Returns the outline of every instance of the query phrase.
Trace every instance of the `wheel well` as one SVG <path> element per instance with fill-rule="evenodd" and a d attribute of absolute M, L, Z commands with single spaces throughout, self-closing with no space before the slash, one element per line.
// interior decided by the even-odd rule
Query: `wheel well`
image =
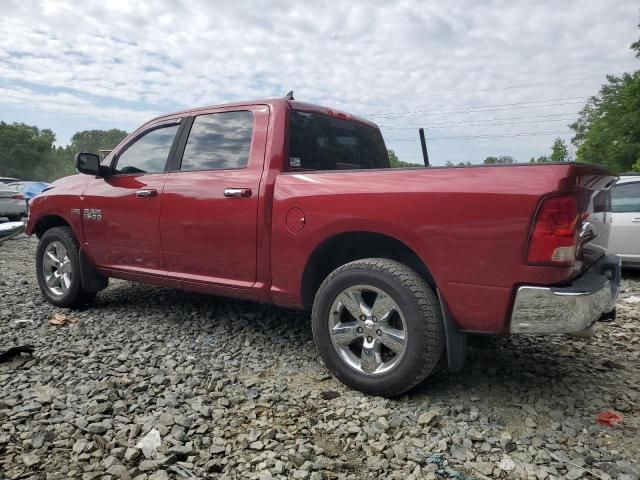
<path fill-rule="evenodd" d="M 65 226 L 70 227 L 69 223 L 60 216 L 53 215 L 49 215 L 44 217 L 38 221 L 35 227 L 34 232 L 39 239 L 48 229 L 59 226 Z"/>
<path fill-rule="evenodd" d="M 302 281 L 302 300 L 305 308 L 311 308 L 315 295 L 323 280 L 334 270 L 340 266 L 352 261 L 365 258 L 385 258 L 398 261 L 410 267 L 424 278 L 435 289 L 435 283 L 431 274 L 418 255 L 405 244 L 396 239 L 386 235 L 372 232 L 350 232 L 337 235 L 326 240 L 317 247 L 310 257 L 305 268 Z"/>

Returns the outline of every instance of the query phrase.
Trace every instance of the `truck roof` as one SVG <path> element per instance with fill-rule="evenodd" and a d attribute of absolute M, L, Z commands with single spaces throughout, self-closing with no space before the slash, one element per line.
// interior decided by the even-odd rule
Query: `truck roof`
<path fill-rule="evenodd" d="M 272 107 L 279 105 L 287 104 L 294 110 L 300 111 L 315 112 L 350 120 L 354 120 L 358 122 L 374 128 L 378 128 L 376 124 L 368 120 L 337 109 L 322 106 L 295 100 L 290 100 L 283 98 L 274 98 L 270 99 L 264 99 L 248 101 L 243 101 L 197 107 L 173 112 L 156 117 L 150 120 L 147 124 L 170 117 L 186 114 L 195 114 L 201 111 L 216 108 L 220 108 L 239 107 L 255 105 L 266 105 Z"/>

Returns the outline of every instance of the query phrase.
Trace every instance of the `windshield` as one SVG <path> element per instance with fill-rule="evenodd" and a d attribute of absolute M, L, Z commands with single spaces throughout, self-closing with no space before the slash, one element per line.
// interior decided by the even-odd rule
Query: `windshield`
<path fill-rule="evenodd" d="M 289 170 L 335 170 L 358 169 L 390 168 L 388 153 L 381 134 L 377 128 L 366 125 L 356 121 L 342 119 L 324 114 L 299 111 L 292 111 L 291 117 L 289 155 Z"/>

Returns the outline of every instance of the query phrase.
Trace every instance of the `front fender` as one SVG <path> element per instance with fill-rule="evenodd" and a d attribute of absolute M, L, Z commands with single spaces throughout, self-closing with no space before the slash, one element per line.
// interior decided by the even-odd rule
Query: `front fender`
<path fill-rule="evenodd" d="M 72 229 L 79 242 L 84 243 L 84 234 L 82 226 L 82 210 L 81 205 L 82 195 L 92 177 L 85 175 L 75 175 L 60 179 L 52 184 L 51 188 L 34 197 L 30 202 L 28 219 L 25 231 L 27 235 L 39 234 L 39 225 L 48 221 L 53 225 L 68 224 Z"/>

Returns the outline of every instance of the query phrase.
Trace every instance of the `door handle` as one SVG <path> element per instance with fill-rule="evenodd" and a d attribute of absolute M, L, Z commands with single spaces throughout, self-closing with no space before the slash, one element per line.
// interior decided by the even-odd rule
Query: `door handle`
<path fill-rule="evenodd" d="M 157 194 L 157 190 L 153 189 L 140 189 L 142 190 L 137 190 L 135 193 L 136 197 L 155 197 Z"/>
<path fill-rule="evenodd" d="M 640 223 L 640 218 L 633 218 L 631 221 L 634 223 Z"/>
<path fill-rule="evenodd" d="M 224 197 L 241 198 L 246 198 L 251 197 L 252 193 L 251 188 L 226 188 L 224 191 Z"/>

